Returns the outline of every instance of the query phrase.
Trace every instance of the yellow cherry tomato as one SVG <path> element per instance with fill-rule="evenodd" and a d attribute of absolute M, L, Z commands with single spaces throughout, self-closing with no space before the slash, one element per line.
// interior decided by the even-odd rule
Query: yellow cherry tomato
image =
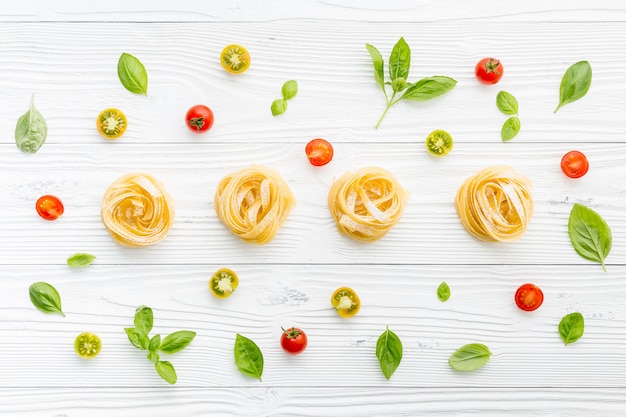
<path fill-rule="evenodd" d="M 118 138 L 126 132 L 127 124 L 127 119 L 123 112 L 115 108 L 109 108 L 102 111 L 97 117 L 96 124 L 98 132 L 105 138 L 110 140 Z"/>
<path fill-rule="evenodd" d="M 209 288 L 213 295 L 219 298 L 226 298 L 232 294 L 237 287 L 239 282 L 237 274 L 231 270 L 227 268 L 221 268 L 214 273 L 209 281 Z"/>
<path fill-rule="evenodd" d="M 331 302 L 340 317 L 347 318 L 355 316 L 359 312 L 361 303 L 360 299 L 354 290 L 348 287 L 341 287 L 334 291 L 331 298 Z"/>
<path fill-rule="evenodd" d="M 248 50 L 243 46 L 235 44 L 232 44 L 225 47 L 221 52 L 220 59 L 221 64 L 227 72 L 235 74 L 240 74 L 244 72 L 249 68 L 251 59 Z"/>
<path fill-rule="evenodd" d="M 100 339 L 97 335 L 87 332 L 85 332 L 78 335 L 75 340 L 74 344 L 74 348 L 76 352 L 80 357 L 89 359 L 94 357 L 98 355 L 101 349 L 101 343 Z"/>

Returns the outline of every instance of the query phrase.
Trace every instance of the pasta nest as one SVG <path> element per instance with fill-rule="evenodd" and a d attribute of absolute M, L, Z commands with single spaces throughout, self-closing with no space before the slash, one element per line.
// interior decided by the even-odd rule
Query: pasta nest
<path fill-rule="evenodd" d="M 519 239 L 525 232 L 533 211 L 533 200 L 531 192 L 532 184 L 529 179 L 519 173 L 509 166 L 503 165 L 485 168 L 466 180 L 458 190 L 455 201 L 455 207 L 458 215 L 463 225 L 470 234 L 483 241 L 514 241 Z"/>
<path fill-rule="evenodd" d="M 264 244 L 270 242 L 287 218 L 292 208 L 295 204 L 295 198 L 286 182 L 280 176 L 277 172 L 259 165 L 252 166 L 225 176 L 219 183 L 214 199 L 215 209 L 220 220 L 236 235 L 247 242 L 255 244 Z"/>
<path fill-rule="evenodd" d="M 333 183 L 328 194 L 328 203 L 330 211 L 340 232 L 357 241 L 368 242 L 378 240 L 388 232 L 401 218 L 408 194 L 399 184 L 393 175 L 387 170 L 377 167 L 365 167 L 354 173 L 347 172 Z"/>
<path fill-rule="evenodd" d="M 119 178 L 113 182 L 105 192 L 101 214 L 103 223 L 113 238 L 122 245 L 133 247 L 152 245 L 166 237 L 174 221 L 173 201 L 164 189 L 161 183 L 149 174 L 141 173 L 130 173 Z"/>

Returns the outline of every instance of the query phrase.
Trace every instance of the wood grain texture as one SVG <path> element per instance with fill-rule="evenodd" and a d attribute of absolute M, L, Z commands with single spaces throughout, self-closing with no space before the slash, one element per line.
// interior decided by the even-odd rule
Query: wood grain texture
<path fill-rule="evenodd" d="M 625 107 L 626 7 L 615 1 L 573 4 L 567 1 L 506 3 L 451 1 L 350 2 L 346 0 L 310 1 L 294 6 L 284 1 L 122 3 L 116 0 L 96 5 L 60 0 L 47 4 L 9 3 L 0 12 L 0 216 L 0 415 L 69 417 L 78 415 L 171 416 L 474 416 L 528 415 L 581 417 L 622 415 L 625 408 L 626 275 L 626 130 Z M 525 237 L 512 244 L 488 244 L 477 241 L 463 229 L 454 211 L 453 198 L 463 180 L 485 166 L 509 164 L 532 180 L 536 209 Z M 212 198 L 221 177 L 253 163 L 262 163 L 281 172 L 297 198 L 298 203 L 273 242 L 265 246 L 248 245 L 231 234 L 215 215 Z M 338 234 L 325 202 L 334 177 L 372 164 L 389 169 L 411 194 L 401 221 L 383 240 L 360 245 Z M 176 220 L 168 238 L 151 248 L 131 249 L 115 244 L 100 222 L 101 197 L 110 183 L 124 173 L 146 171 L 160 179 L 175 200 Z M 378 131 L 372 127 L 384 109 L 384 96 L 375 83 L 365 42 L 378 46 L 385 59 L 401 35 L 412 47 L 411 80 L 438 73 L 458 79 L 457 87 L 445 96 L 427 103 L 401 103 L 392 108 Z M 159 378 L 145 354 L 130 346 L 123 329 L 131 325 L 135 307 L 144 304 L 155 309 L 155 331 L 163 335 L 185 328 L 199 333 L 188 348 L 168 358 L 178 370 L 178 384 L 172 388 Z M 606 219 L 614 235 L 606 272 L 575 254 L 567 235 L 567 217 L 575 201 L 590 206 Z M 49 139 L 37 155 L 21 154 L 12 140 L 16 121 L 26 110 L 33 92 L 36 106 L 48 120 Z M 569 64 L 587 58 L 595 72 L 588 95 L 554 114 L 561 77 Z M 256 341 L 266 357 L 263 383 L 242 375 L 235 368 L 232 351 L 237 332 Z M 120 85 L 115 68 L 122 51 L 134 54 L 145 64 L 149 75 L 148 97 L 131 95 Z M 384 379 L 375 356 L 376 341 L 387 325 L 403 339 L 405 357 L 390 381 Z M 459 345 L 483 342 L 494 352 L 488 365 L 475 373 L 459 374 L 448 367 L 447 358 Z M 30 283 L 47 280 L 60 291 L 67 318 L 37 312 L 27 297 Z M 509 91 L 519 99 L 522 130 L 512 142 L 502 143 L 498 133 L 506 117 L 496 109 L 495 98 L 499 90 Z M 95 116 L 112 105 L 129 117 L 128 133 L 113 143 L 100 138 L 95 129 Z M 252 67 L 240 77 L 225 73 L 217 60 L 223 46 L 237 41 L 252 52 Z M 330 293 L 342 284 L 355 288 L 364 303 L 361 312 L 351 320 L 340 319 L 329 304 Z M 233 296 L 223 301 L 212 297 L 207 288 L 208 277 L 222 265 L 236 270 L 242 283 Z M 188 108 L 199 102 L 211 106 L 216 114 L 215 128 L 201 137 L 186 130 L 182 118 Z M 479 58 L 492 55 L 505 62 L 505 75 L 499 86 L 483 87 L 474 80 L 473 67 Z M 310 339 L 306 352 L 298 357 L 286 356 L 279 346 L 280 326 L 304 327 Z M 544 289 L 545 304 L 533 314 L 519 311 L 512 300 L 516 288 L 529 281 Z M 578 180 L 567 179 L 558 168 L 562 154 L 573 149 L 584 151 L 591 163 L 590 173 Z M 565 347 L 556 330 L 562 315 L 581 311 L 587 326 L 582 340 Z M 335 146 L 335 159 L 326 167 L 312 168 L 303 153 L 306 142 L 322 136 Z M 424 138 L 433 129 L 447 129 L 456 140 L 447 158 L 433 159 L 424 152 Z M 84 330 L 100 335 L 104 349 L 94 361 L 81 360 L 72 350 L 73 338 Z M 41 220 L 34 211 L 34 201 L 46 192 L 62 198 L 66 213 L 54 223 Z M 283 116 L 272 118 L 269 107 L 287 79 L 298 79 L 300 91 Z M 68 256 L 79 251 L 96 254 L 95 264 L 77 271 L 64 265 Z M 437 286 L 445 279 L 453 294 L 445 304 L 436 299 Z"/>

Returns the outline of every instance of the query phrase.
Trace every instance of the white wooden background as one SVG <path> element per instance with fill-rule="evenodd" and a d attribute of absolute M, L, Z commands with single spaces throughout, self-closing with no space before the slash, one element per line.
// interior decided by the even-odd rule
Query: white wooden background
<path fill-rule="evenodd" d="M 626 8 L 621 1 L 348 1 L 196 1 L 89 2 L 36 0 L 0 6 L 0 368 L 0 416 L 150 416 L 614 416 L 626 414 L 626 34 Z M 501 163 L 511 164 L 534 182 L 535 212 L 525 237 L 513 244 L 481 243 L 468 235 L 454 213 L 453 198 L 460 183 L 481 168 Z M 276 238 L 267 246 L 251 246 L 234 237 L 218 220 L 211 202 L 218 182 L 227 173 L 257 162 L 279 170 L 297 196 L 297 205 Z M 335 176 L 370 164 L 389 168 L 411 194 L 403 219 L 385 238 L 373 244 L 359 244 L 339 235 L 326 206 L 326 193 Z M 147 171 L 162 181 L 176 202 L 176 221 L 168 237 L 156 246 L 134 250 L 115 244 L 99 221 L 103 191 L 117 177 L 131 171 Z M 458 86 L 445 97 L 427 103 L 400 103 L 391 110 L 378 131 L 372 128 L 385 107 L 364 43 L 376 45 L 386 59 L 400 35 L 412 46 L 411 80 L 441 73 L 458 79 Z M 190 329 L 199 334 L 187 349 L 171 357 L 180 378 L 174 387 L 161 380 L 144 354 L 131 346 L 124 333 L 141 303 L 154 308 L 156 333 Z M 597 210 L 612 227 L 614 242 L 605 274 L 599 265 L 578 258 L 567 237 L 567 219 L 573 202 L 581 202 Z M 15 146 L 12 133 L 32 94 L 49 127 L 48 141 L 36 155 L 22 154 Z M 588 96 L 554 113 L 561 76 L 570 64 L 589 59 L 595 75 Z M 266 363 L 262 382 L 241 375 L 235 367 L 232 350 L 236 332 L 251 338 L 262 348 Z M 383 378 L 375 356 L 376 339 L 388 324 L 405 343 L 402 363 L 389 382 Z M 149 72 L 148 97 L 135 96 L 122 88 L 115 69 L 122 51 L 138 56 Z M 470 342 L 486 343 L 494 353 L 487 367 L 464 375 L 450 369 L 446 360 L 457 347 Z M 501 143 L 498 131 L 506 118 L 494 105 L 499 90 L 511 91 L 519 100 L 522 131 L 511 143 Z M 61 294 L 67 318 L 37 312 L 28 299 L 28 285 L 41 280 L 54 284 Z M 98 111 L 110 106 L 121 108 L 129 118 L 128 132 L 114 143 L 103 140 L 93 126 Z M 245 44 L 252 54 L 252 67 L 242 76 L 229 75 L 219 66 L 218 55 L 227 43 Z M 364 303 L 360 314 L 349 320 L 340 319 L 328 303 L 332 291 L 343 284 L 355 288 Z M 210 274 L 223 265 L 238 271 L 241 287 L 227 300 L 214 299 L 206 288 Z M 215 127 L 203 137 L 187 132 L 182 120 L 187 109 L 196 103 L 208 104 L 216 113 Z M 519 311 L 512 300 L 516 287 L 525 282 L 536 282 L 545 292 L 545 304 L 532 314 Z M 506 74 L 497 86 L 482 86 L 474 80 L 473 65 L 485 55 L 501 58 Z M 557 333 L 559 318 L 575 310 L 585 315 L 586 329 L 583 339 L 565 348 Z M 311 342 L 303 355 L 290 357 L 279 346 L 281 325 L 306 328 Z M 426 135 L 434 129 L 447 129 L 455 139 L 454 151 L 444 159 L 429 158 L 422 145 Z M 575 148 L 588 154 L 590 173 L 578 180 L 567 179 L 559 169 L 560 156 Z M 304 154 L 305 143 L 322 136 L 335 146 L 335 158 L 327 167 L 311 167 Z M 101 354 L 91 362 L 74 355 L 73 338 L 82 331 L 96 332 L 104 342 Z M 61 197 L 67 211 L 57 222 L 46 222 L 35 214 L 34 201 L 47 192 Z M 274 118 L 268 109 L 287 79 L 297 79 L 301 90 L 284 115 Z M 68 255 L 80 251 L 98 255 L 95 264 L 83 270 L 71 270 L 64 264 Z M 436 287 L 445 279 L 453 294 L 446 304 L 436 300 Z"/>

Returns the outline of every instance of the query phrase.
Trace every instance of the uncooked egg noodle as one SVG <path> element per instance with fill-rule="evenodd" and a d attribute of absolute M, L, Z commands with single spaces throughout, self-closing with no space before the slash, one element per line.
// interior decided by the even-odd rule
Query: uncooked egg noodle
<path fill-rule="evenodd" d="M 389 171 L 378 167 L 365 167 L 354 173 L 346 173 L 334 182 L 328 194 L 328 206 L 340 232 L 357 241 L 368 242 L 378 240 L 388 232 L 401 218 L 408 194 Z"/>
<path fill-rule="evenodd" d="M 525 232 L 533 211 L 533 200 L 531 192 L 532 184 L 529 179 L 519 173 L 509 166 L 502 165 L 485 168 L 466 180 L 458 190 L 455 201 L 455 207 L 458 215 L 463 225 L 470 234 L 483 241 L 514 241 L 520 238 Z"/>
<path fill-rule="evenodd" d="M 105 192 L 101 214 L 103 223 L 114 239 L 122 245 L 134 247 L 152 245 L 162 240 L 168 233 L 174 220 L 173 200 L 164 189 L 162 184 L 149 174 L 141 173 L 132 173 L 123 176 L 114 181 Z"/>
<path fill-rule="evenodd" d="M 220 182 L 214 198 L 215 209 L 220 220 L 236 235 L 247 242 L 257 244 L 264 244 L 271 241 L 287 218 L 292 208 L 295 204 L 295 198 L 287 184 L 276 171 L 257 165 L 252 166 L 226 176 Z"/>

